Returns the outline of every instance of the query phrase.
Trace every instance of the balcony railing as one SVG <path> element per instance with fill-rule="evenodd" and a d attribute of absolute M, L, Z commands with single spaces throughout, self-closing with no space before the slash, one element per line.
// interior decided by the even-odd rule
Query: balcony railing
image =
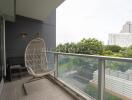
<path fill-rule="evenodd" d="M 54 64 L 56 69 L 56 73 L 55 75 L 57 79 L 61 80 L 76 90 L 80 91 L 79 92 L 92 100 L 128 100 L 132 99 L 132 59 L 130 58 L 109 57 L 105 56 L 90 55 L 80 54 L 67 53 L 53 52 L 47 52 L 49 64 L 49 68 L 50 68 L 54 65 L 51 64 Z M 55 63 L 50 63 L 53 62 Z"/>

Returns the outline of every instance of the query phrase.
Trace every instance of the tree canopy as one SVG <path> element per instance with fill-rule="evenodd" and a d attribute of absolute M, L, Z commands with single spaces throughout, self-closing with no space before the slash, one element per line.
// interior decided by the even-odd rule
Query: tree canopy
<path fill-rule="evenodd" d="M 117 57 L 126 57 L 131 58 L 132 56 L 132 46 L 128 47 L 121 47 L 117 45 L 104 45 L 102 41 L 96 40 L 98 39 L 93 38 L 85 39 L 85 38 L 80 41 L 81 42 L 75 43 L 70 43 L 60 44 L 56 47 L 56 51 L 58 52 L 73 53 L 85 54 L 96 55 L 112 56 Z"/>
<path fill-rule="evenodd" d="M 83 39 L 79 42 L 75 44 L 76 43 L 66 43 L 62 45 L 63 44 L 59 44 L 56 49 L 56 51 L 60 52 L 73 53 L 88 54 L 102 54 L 103 52 L 103 43 L 102 42 L 98 40 L 93 38 L 88 38 L 90 39 Z"/>
<path fill-rule="evenodd" d="M 116 53 L 120 51 L 122 48 L 120 46 L 116 45 L 108 45 L 104 46 L 105 51 L 108 51 L 109 50 Z"/>

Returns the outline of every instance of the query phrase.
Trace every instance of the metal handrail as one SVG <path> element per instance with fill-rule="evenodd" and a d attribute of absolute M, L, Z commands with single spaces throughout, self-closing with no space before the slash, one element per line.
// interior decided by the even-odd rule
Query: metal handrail
<path fill-rule="evenodd" d="M 132 58 L 116 57 L 107 56 L 95 55 L 82 54 L 70 53 L 57 52 L 49 51 L 45 51 L 48 53 L 58 54 L 63 55 L 75 56 L 86 57 L 99 59 L 106 60 L 110 60 L 119 61 L 128 62 L 132 62 Z"/>

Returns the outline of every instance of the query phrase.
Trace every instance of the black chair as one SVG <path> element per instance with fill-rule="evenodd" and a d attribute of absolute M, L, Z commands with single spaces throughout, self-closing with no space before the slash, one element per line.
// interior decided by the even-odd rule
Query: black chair
<path fill-rule="evenodd" d="M 21 77 L 27 74 L 27 70 L 24 63 L 24 57 L 11 57 L 7 59 L 7 73 L 6 80 L 11 81 L 16 78 Z"/>

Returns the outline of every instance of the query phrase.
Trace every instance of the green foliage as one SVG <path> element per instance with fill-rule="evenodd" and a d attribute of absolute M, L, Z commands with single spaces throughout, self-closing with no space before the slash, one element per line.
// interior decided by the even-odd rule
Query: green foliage
<path fill-rule="evenodd" d="M 59 73 L 60 71 L 63 75 L 63 73 L 68 71 L 72 69 L 73 69 L 74 65 L 73 67 L 74 64 L 72 62 L 72 57 L 63 56 L 59 56 L 61 57 L 61 60 L 59 62 L 59 66 L 61 66 L 59 69 Z"/>
<path fill-rule="evenodd" d="M 119 57 L 124 57 L 123 54 L 119 53 L 112 53 L 114 54 L 110 56 Z"/>
<path fill-rule="evenodd" d="M 97 88 L 91 85 L 92 84 L 87 84 L 86 88 L 84 90 L 87 94 L 96 99 L 98 98 L 98 93 Z"/>
<path fill-rule="evenodd" d="M 103 43 L 102 42 L 97 40 L 98 39 L 90 38 L 88 39 L 83 39 L 79 42 L 77 44 L 73 43 L 66 43 L 62 45 L 63 44 L 58 45 L 56 49 L 57 52 L 74 53 L 89 54 L 102 54 L 103 52 Z"/>
<path fill-rule="evenodd" d="M 107 61 L 106 62 L 106 68 L 111 68 L 109 69 L 121 71 L 123 72 L 126 71 L 131 68 L 132 64 L 132 63 L 125 62 L 113 61 L 109 61 L 111 60 Z"/>
<path fill-rule="evenodd" d="M 77 45 L 74 43 L 64 43 L 66 44 L 61 45 L 63 44 L 59 44 L 56 49 L 57 52 L 61 52 L 70 53 L 76 53 L 77 51 Z"/>
<path fill-rule="evenodd" d="M 84 91 L 89 95 L 95 98 L 96 99 L 98 99 L 98 92 L 96 87 L 91 84 L 88 84 Z M 122 99 L 107 92 L 105 92 L 105 100 L 122 100 Z"/>
<path fill-rule="evenodd" d="M 94 59 L 91 58 L 87 59 L 89 58 L 81 57 L 74 57 L 74 59 L 72 59 L 73 66 L 74 64 L 76 67 L 76 69 L 79 75 L 85 77 L 89 79 L 89 80 L 93 78 L 92 77 L 91 73 L 93 73 L 96 69 L 97 71 L 98 66 L 97 68 L 98 64 L 98 61 L 97 60 L 93 58 Z"/>
<path fill-rule="evenodd" d="M 83 39 L 77 44 L 79 48 L 78 49 L 79 51 L 77 52 L 87 54 L 93 54 L 91 55 L 96 54 L 102 54 L 103 52 L 103 43 L 102 42 L 97 40 L 98 39 L 90 38 L 88 39 Z"/>
<path fill-rule="evenodd" d="M 105 51 L 111 50 L 110 51 L 118 53 L 116 52 L 119 52 L 122 48 L 120 46 L 114 45 L 107 45 L 104 47 Z"/>
<path fill-rule="evenodd" d="M 132 48 L 130 47 L 131 48 L 128 47 L 127 49 L 119 51 L 121 52 L 119 53 L 123 55 L 123 57 L 131 58 L 132 56 Z"/>
<path fill-rule="evenodd" d="M 80 42 L 76 43 L 70 43 L 60 44 L 56 47 L 56 51 L 58 52 L 73 53 L 85 54 L 96 55 L 112 56 L 117 57 L 126 57 L 131 58 L 132 56 L 132 46 L 128 47 L 122 47 L 115 45 L 103 45 L 103 43 L 102 42 L 98 40 L 93 38 L 88 38 L 90 39 L 82 39 Z"/>
<path fill-rule="evenodd" d="M 59 52 L 64 52 L 65 48 L 65 46 L 61 44 L 60 44 L 56 47 L 56 51 Z"/>
<path fill-rule="evenodd" d="M 114 55 L 112 54 L 114 53 L 110 50 L 106 50 L 108 51 L 104 50 L 103 53 L 104 56 Z"/>
<path fill-rule="evenodd" d="M 124 57 L 131 58 L 132 56 L 132 46 L 128 47 L 129 48 L 125 47 L 121 47 L 116 45 L 106 45 L 108 46 L 104 46 L 104 48 L 103 55 L 108 56 L 120 57 Z"/>

